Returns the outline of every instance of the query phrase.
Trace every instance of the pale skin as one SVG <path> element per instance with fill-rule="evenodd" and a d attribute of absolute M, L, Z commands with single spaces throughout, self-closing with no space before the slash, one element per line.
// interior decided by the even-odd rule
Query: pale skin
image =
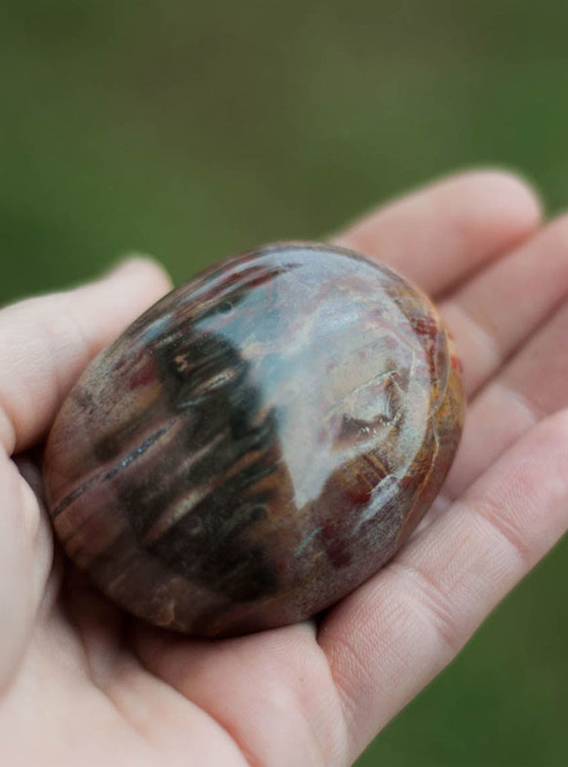
<path fill-rule="evenodd" d="M 318 620 L 232 640 L 202 642 L 167 633 L 133 621 L 93 590 L 85 579 L 68 568 L 52 542 L 49 523 L 41 501 L 40 448 L 62 400 L 90 359 L 134 318 L 169 289 L 169 279 L 153 261 L 136 258 L 96 283 L 63 293 L 31 299 L 0 310 L 0 763 L 14 767 L 290 767 L 344 767 L 351 764 L 380 729 L 454 657 L 486 616 L 568 529 L 568 215 L 543 224 L 538 199 L 526 183 L 503 171 L 476 171 L 448 178 L 387 205 L 351 226 L 334 240 L 394 266 L 437 300 L 462 357 L 469 405 L 462 445 L 439 500 L 406 547 L 380 572 Z"/>

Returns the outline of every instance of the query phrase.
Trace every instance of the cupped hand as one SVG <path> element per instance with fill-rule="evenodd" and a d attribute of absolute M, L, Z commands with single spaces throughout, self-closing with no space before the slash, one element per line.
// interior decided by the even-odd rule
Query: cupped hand
<path fill-rule="evenodd" d="M 462 357 L 469 406 L 461 448 L 442 493 L 411 541 L 384 569 L 318 620 L 235 639 L 210 642 L 189 639 L 140 624 L 110 604 L 65 562 L 53 544 L 42 498 L 39 462 L 42 442 L 64 397 L 90 359 L 144 309 L 170 288 L 167 278 L 153 262 L 136 258 L 96 283 L 69 292 L 27 300 L 0 311 L 0 763 L 12 767 L 219 767 L 343 767 L 351 764 L 380 729 L 451 660 L 491 610 L 568 528 L 568 344 L 568 217 L 541 226 L 539 204 L 524 182 L 502 172 L 470 172 L 435 184 L 387 206 L 355 224 L 335 240 L 391 265 L 432 295 L 439 305 Z"/>

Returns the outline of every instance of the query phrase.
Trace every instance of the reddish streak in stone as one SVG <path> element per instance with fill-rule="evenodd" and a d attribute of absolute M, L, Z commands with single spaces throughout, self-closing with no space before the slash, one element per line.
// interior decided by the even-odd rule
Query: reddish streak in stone
<path fill-rule="evenodd" d="M 435 340 L 439 330 L 438 326 L 434 319 L 425 317 L 412 319 L 412 325 L 416 332 L 423 336 Z"/>
<path fill-rule="evenodd" d="M 347 566 L 351 563 L 352 558 L 350 553 L 343 542 L 342 536 L 338 534 L 336 522 L 328 522 L 319 532 L 318 537 L 323 549 L 332 565 L 337 569 Z"/>
<path fill-rule="evenodd" d="M 113 370 L 114 372 L 122 370 L 126 365 L 127 364 L 127 360 L 126 358 L 122 358 L 114 365 Z"/>
<path fill-rule="evenodd" d="M 286 273 L 287 269 L 275 266 L 269 269 L 265 267 L 251 267 L 243 271 L 227 275 L 223 280 L 216 284 L 211 292 L 217 294 L 220 288 L 227 286 L 234 286 L 239 289 L 248 290 L 254 287 L 260 286 L 273 280 L 275 276 L 282 273 Z M 226 300 L 230 300 L 232 292 L 228 292 L 224 297 Z"/>
<path fill-rule="evenodd" d="M 453 370 L 460 374 L 463 373 L 463 365 L 460 359 L 460 358 L 455 355 L 451 354 L 451 366 Z"/>
<path fill-rule="evenodd" d="M 128 384 L 128 389 L 131 391 L 146 385 L 156 378 L 156 372 L 153 359 L 148 356 L 146 360 L 140 368 L 136 369 L 132 376 L 130 378 Z"/>
<path fill-rule="evenodd" d="M 363 488 L 359 486 L 349 489 L 346 494 L 355 506 L 364 505 L 370 501 L 372 493 L 372 488 Z"/>

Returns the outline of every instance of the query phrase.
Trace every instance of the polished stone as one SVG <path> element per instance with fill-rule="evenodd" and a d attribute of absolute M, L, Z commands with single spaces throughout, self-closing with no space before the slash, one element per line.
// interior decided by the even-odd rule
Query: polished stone
<path fill-rule="evenodd" d="M 226 636 L 281 625 L 307 618 L 336 602 L 377 571 L 403 544 L 437 495 L 456 451 L 462 427 L 463 397 L 457 358 L 436 310 L 424 295 L 388 268 L 337 247 L 306 243 L 281 243 L 236 256 L 182 285 L 152 307 L 90 365 L 66 401 L 54 425 L 46 448 L 45 477 L 50 510 L 56 531 L 69 555 L 113 599 L 144 620 L 197 635 Z"/>

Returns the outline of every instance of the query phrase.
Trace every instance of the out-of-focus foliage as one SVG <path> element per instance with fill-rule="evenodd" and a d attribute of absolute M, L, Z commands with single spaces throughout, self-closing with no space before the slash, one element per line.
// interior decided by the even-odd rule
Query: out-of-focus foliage
<path fill-rule="evenodd" d="M 83 280 L 131 250 L 154 253 L 178 280 L 237 250 L 272 240 L 322 237 L 371 206 L 441 174 L 471 166 L 500 165 L 518 170 L 539 186 L 550 213 L 568 204 L 568 3 L 542 0 L 405 0 L 319 0 L 108 1 L 0 0 L 0 303 Z M 360 767 L 522 767 L 567 767 L 566 712 L 568 708 L 568 548 L 565 543 L 498 609 L 455 664 L 397 718 L 360 759 Z"/>

